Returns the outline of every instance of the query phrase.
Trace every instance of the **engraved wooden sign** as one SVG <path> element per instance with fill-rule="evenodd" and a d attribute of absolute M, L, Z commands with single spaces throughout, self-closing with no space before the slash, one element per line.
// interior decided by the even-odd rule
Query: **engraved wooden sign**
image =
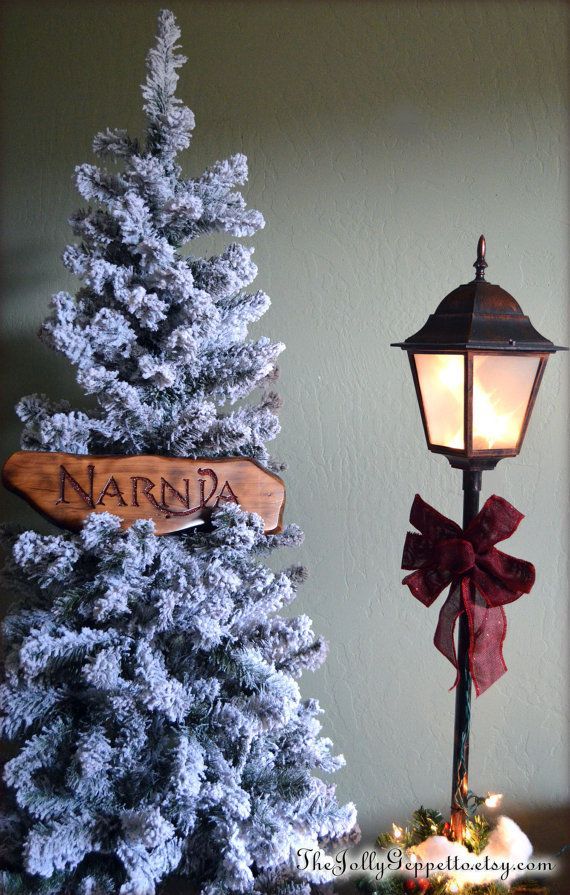
<path fill-rule="evenodd" d="M 109 512 L 123 519 L 122 527 L 127 528 L 138 518 L 152 519 L 159 535 L 189 528 L 208 516 L 211 509 L 229 503 L 239 504 L 245 511 L 258 513 L 264 520 L 266 533 L 281 532 L 286 489 L 282 479 L 248 458 L 199 459 L 146 455 L 127 456 L 101 455 L 79 455 L 57 452 L 20 451 L 11 455 L 3 466 L 3 484 L 22 497 L 33 507 L 58 526 L 73 531 L 79 530 L 88 514 L 95 512 Z"/>

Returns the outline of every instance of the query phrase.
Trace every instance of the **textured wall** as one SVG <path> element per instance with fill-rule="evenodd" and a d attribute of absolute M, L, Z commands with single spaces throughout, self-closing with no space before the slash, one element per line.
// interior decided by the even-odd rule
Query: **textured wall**
<path fill-rule="evenodd" d="M 453 671 L 431 644 L 438 609 L 426 610 L 400 586 L 399 562 L 410 502 L 416 490 L 449 515 L 461 516 L 460 474 L 425 449 L 405 356 L 387 345 L 414 332 L 447 291 L 470 278 L 476 240 L 482 230 L 488 241 L 489 278 L 511 291 L 545 335 L 567 344 L 568 240 L 567 32 L 569 9 L 563 2 L 302 2 L 176 1 L 190 63 L 182 75 L 182 90 L 196 114 L 198 126 L 188 172 L 238 149 L 248 154 L 252 173 L 248 197 L 268 218 L 268 228 L 255 238 L 260 286 L 275 302 L 258 329 L 288 343 L 282 364 L 283 430 L 275 451 L 288 461 L 288 516 L 307 531 L 303 557 L 313 574 L 295 608 L 310 614 L 332 645 L 326 667 L 304 681 L 304 692 L 322 699 L 325 727 L 349 764 L 337 777 L 341 796 L 356 800 L 366 833 L 422 803 L 445 808 L 449 795 L 453 697 L 447 691 Z M 89 160 L 93 132 L 108 125 L 140 127 L 138 88 L 158 6 L 147 2 L 14 2 L 4 3 L 3 331 L 3 456 L 17 447 L 18 425 L 10 409 L 19 395 L 35 390 L 74 395 L 72 372 L 34 339 L 50 293 L 72 284 L 57 259 L 70 235 L 65 220 L 78 203 L 70 180 L 74 164 Z M 563 803 L 568 791 L 566 735 L 567 727 L 568 360 L 558 355 L 549 365 L 522 456 L 484 476 L 484 494 L 501 493 L 529 516 L 507 548 L 537 563 L 539 577 L 533 594 L 510 607 L 506 657 L 510 672 L 475 705 L 471 780 L 475 790 L 504 790 L 511 811 Z M 3 495 L 3 515 L 41 528 L 43 523 L 15 497 Z"/>

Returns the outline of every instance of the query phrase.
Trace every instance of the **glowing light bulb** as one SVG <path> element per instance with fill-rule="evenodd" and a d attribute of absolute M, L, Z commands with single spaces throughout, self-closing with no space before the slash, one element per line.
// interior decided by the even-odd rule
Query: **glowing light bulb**
<path fill-rule="evenodd" d="M 538 367 L 536 357 L 508 357 L 484 355 L 476 356 L 473 360 L 473 444 L 474 450 L 490 450 L 506 448 L 517 448 Z"/>
<path fill-rule="evenodd" d="M 491 449 L 497 444 L 516 444 L 520 428 L 516 416 L 521 408 L 516 407 L 505 413 L 500 413 L 499 398 L 486 390 L 475 380 L 473 392 L 473 440 L 482 443 L 484 447 Z"/>
<path fill-rule="evenodd" d="M 447 891 L 451 893 L 458 893 L 460 892 L 460 888 L 457 882 L 451 880 L 447 887 Z"/>
<path fill-rule="evenodd" d="M 489 808 L 497 808 L 500 804 L 502 800 L 503 795 L 499 793 L 489 793 L 484 802 L 485 806 Z"/>
<path fill-rule="evenodd" d="M 494 451 L 502 449 L 515 450 L 519 443 L 540 361 L 537 357 L 507 356 L 475 353 L 471 360 L 462 354 L 443 354 L 419 353 L 414 355 L 414 363 L 421 395 L 424 418 L 430 444 L 461 450 L 465 448 L 465 428 L 469 429 L 464 410 L 471 410 L 471 448 L 476 451 Z M 465 387 L 467 383 L 466 375 L 472 380 L 472 402 Z"/>
<path fill-rule="evenodd" d="M 462 356 L 454 355 L 438 355 L 439 367 L 437 375 L 439 380 L 448 390 L 454 394 L 460 393 L 463 387 L 464 373 L 464 364 Z"/>
<path fill-rule="evenodd" d="M 393 822 L 392 826 L 393 830 L 393 838 L 397 840 L 401 838 L 403 833 L 403 829 L 395 824 Z"/>
<path fill-rule="evenodd" d="M 443 354 L 418 354 L 415 361 L 425 408 L 430 439 L 434 443 L 462 449 L 464 445 L 463 427 L 464 423 L 463 402 L 465 358 L 461 355 Z"/>

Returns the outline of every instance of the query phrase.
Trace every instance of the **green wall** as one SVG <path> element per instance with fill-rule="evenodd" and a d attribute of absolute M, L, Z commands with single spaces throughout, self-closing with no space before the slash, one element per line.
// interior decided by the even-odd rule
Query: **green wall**
<path fill-rule="evenodd" d="M 425 449 L 406 359 L 388 344 L 414 332 L 447 291 L 471 278 L 477 237 L 486 233 L 490 277 L 515 295 L 540 331 L 562 344 L 568 343 L 568 6 L 561 2 L 348 2 L 206 0 L 171 4 L 181 23 L 188 62 L 180 86 L 197 117 L 197 131 L 186 165 L 189 174 L 235 150 L 250 156 L 249 202 L 263 211 L 269 224 L 255 239 L 258 282 L 273 298 L 273 306 L 257 329 L 288 343 L 282 363 L 283 430 L 274 451 L 289 463 L 287 519 L 300 522 L 307 535 L 301 558 L 313 572 L 296 605 L 331 642 L 327 665 L 303 682 L 304 693 L 318 696 L 326 710 L 324 727 L 348 761 L 337 777 L 341 799 L 355 799 L 366 834 L 425 803 L 445 809 L 449 795 L 453 701 L 451 668 L 431 645 L 438 609 L 426 610 L 400 585 L 399 561 L 411 501 L 416 490 L 445 513 L 460 517 L 461 475 Z M 48 352 L 34 337 L 52 291 L 74 287 L 58 258 L 71 234 L 65 222 L 78 203 L 71 180 L 74 164 L 91 160 L 90 141 L 96 131 L 110 125 L 138 129 L 142 122 L 138 91 L 159 5 L 147 2 L 13 2 L 3 4 L 3 125 L 2 456 L 18 447 L 19 425 L 11 409 L 18 396 L 37 390 L 74 397 L 78 394 L 68 364 Z M 507 673 L 474 707 L 472 786 L 506 793 L 506 810 L 518 818 L 564 802 L 567 796 L 568 640 L 568 361 L 558 354 L 549 365 L 523 453 L 484 477 L 484 496 L 499 492 L 528 516 L 506 549 L 535 562 L 539 576 L 533 593 L 508 608 Z M 2 517 L 48 529 L 17 497 L 3 494 Z"/>

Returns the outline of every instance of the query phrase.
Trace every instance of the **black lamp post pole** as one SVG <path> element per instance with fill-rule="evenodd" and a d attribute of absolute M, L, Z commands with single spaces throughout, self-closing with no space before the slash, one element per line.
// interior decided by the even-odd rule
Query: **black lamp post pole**
<path fill-rule="evenodd" d="M 451 806 L 451 826 L 453 838 L 459 842 L 463 842 L 465 832 L 466 818 L 465 805 L 468 793 L 468 775 L 469 743 L 472 685 L 469 667 L 469 651 L 470 633 L 467 615 L 464 611 L 458 620 L 458 636 L 457 653 L 459 676 L 456 692 Z M 465 528 L 478 513 L 482 474 L 481 470 L 465 469 L 463 473 L 463 527 Z"/>

